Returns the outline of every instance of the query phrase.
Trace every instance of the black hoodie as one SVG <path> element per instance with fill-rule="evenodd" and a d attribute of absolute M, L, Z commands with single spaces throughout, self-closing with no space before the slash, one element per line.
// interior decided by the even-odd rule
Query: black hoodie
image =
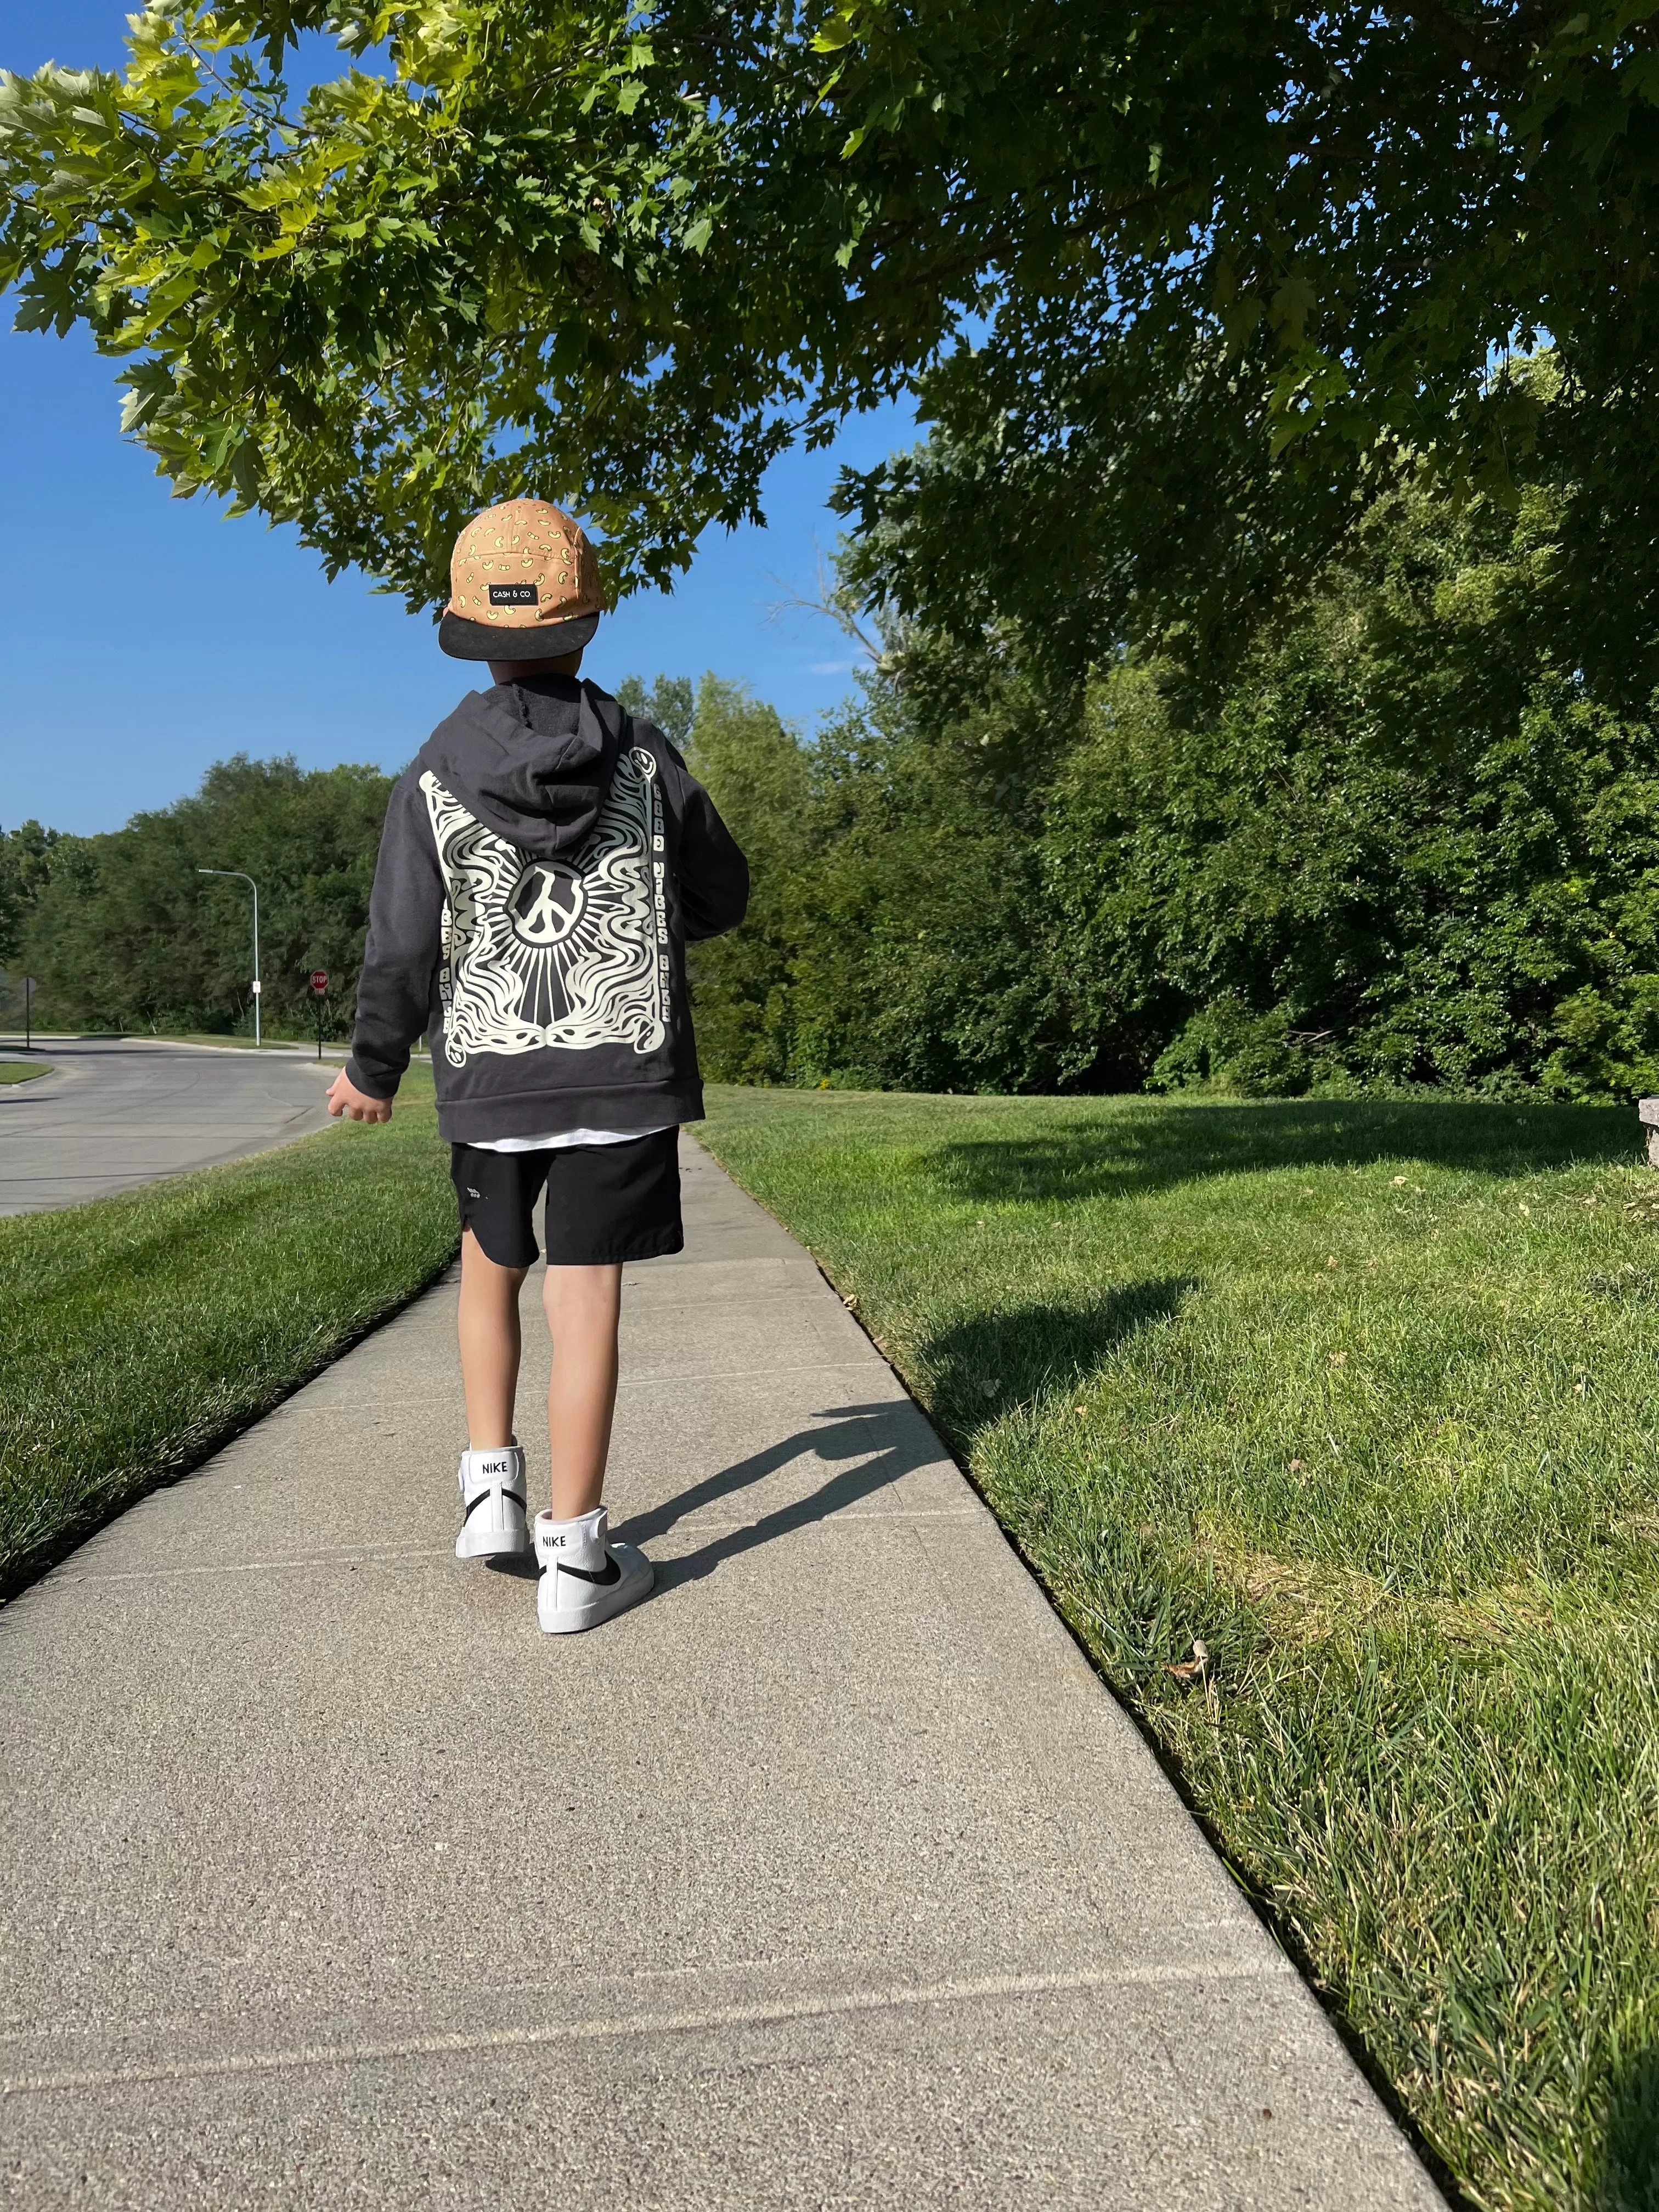
<path fill-rule="evenodd" d="M 392 791 L 378 859 L 348 1076 L 368 1096 L 392 1097 L 422 1032 L 431 1041 L 441 1134 L 453 1143 L 551 1133 L 580 1127 L 646 1130 L 702 1116 L 702 1094 L 684 979 L 684 945 L 734 927 L 746 910 L 748 868 L 712 803 L 667 739 L 591 683 L 553 675 L 470 694 L 435 732 Z"/>

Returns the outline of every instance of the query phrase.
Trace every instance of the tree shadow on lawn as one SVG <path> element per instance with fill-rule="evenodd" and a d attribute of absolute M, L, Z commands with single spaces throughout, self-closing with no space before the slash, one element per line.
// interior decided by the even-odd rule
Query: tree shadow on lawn
<path fill-rule="evenodd" d="M 1595 2202 L 1606 2212 L 1659 2212 L 1659 2051 L 1638 2051 L 1622 2069 L 1615 2081 L 1608 2113 L 1603 2161 Z"/>
<path fill-rule="evenodd" d="M 1634 1166 L 1642 1161 L 1642 1132 L 1630 1108 L 1428 1101 L 1285 1101 L 1192 1105 L 1134 1100 L 1036 1137 L 967 1140 L 931 1146 L 915 1169 L 944 1193 L 965 1200 L 1048 1202 L 1147 1192 L 1195 1180 L 1279 1170 L 1358 1166 L 1401 1159 L 1507 1177 L 1581 1161 Z"/>
<path fill-rule="evenodd" d="M 1073 1390 L 1127 1339 L 1175 1316 L 1199 1282 L 1185 1276 L 1151 1279 L 1116 1288 L 1086 1304 L 1033 1305 L 969 1317 L 919 1346 L 916 1362 L 936 1422 L 952 1442 L 963 1449 L 1008 1406 L 1037 1400 L 1060 1389 Z"/>

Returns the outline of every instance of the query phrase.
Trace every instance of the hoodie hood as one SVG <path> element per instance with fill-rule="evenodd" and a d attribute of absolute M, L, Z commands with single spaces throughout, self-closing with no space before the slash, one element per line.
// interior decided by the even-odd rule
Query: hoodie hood
<path fill-rule="evenodd" d="M 483 826 L 526 853 L 545 859 L 570 853 L 592 832 L 612 781 L 621 743 L 623 714 L 617 702 L 594 685 L 573 677 L 550 675 L 469 694 L 424 744 L 416 760 Z"/>

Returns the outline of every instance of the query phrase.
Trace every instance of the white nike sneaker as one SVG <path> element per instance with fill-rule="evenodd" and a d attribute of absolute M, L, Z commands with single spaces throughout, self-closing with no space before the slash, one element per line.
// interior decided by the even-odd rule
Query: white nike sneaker
<path fill-rule="evenodd" d="M 603 1505 L 574 1521 L 556 1522 L 549 1511 L 539 1512 L 535 1522 L 535 1547 L 540 1576 L 538 1603 L 540 1627 L 547 1633 L 574 1632 L 595 1626 L 639 1602 L 651 1591 L 654 1579 L 652 1564 L 635 1546 L 607 1541 L 608 1510 Z"/>
<path fill-rule="evenodd" d="M 522 1555 L 532 1547 L 526 1517 L 524 1451 L 516 1443 L 507 1447 L 462 1453 L 458 1476 L 463 1507 L 462 1526 L 454 1547 L 458 1559 L 494 1558 Z"/>

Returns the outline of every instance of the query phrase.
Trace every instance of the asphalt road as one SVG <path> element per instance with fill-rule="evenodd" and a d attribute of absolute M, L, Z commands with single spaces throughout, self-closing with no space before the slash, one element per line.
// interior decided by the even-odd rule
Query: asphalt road
<path fill-rule="evenodd" d="M 32 1082 L 0 1085 L 0 1216 L 58 1209 L 169 1176 L 270 1149 L 329 1124 L 323 1097 L 333 1072 L 295 1054 L 195 1048 L 131 1040 L 48 1042 L 37 1049 L 54 1072 Z"/>

